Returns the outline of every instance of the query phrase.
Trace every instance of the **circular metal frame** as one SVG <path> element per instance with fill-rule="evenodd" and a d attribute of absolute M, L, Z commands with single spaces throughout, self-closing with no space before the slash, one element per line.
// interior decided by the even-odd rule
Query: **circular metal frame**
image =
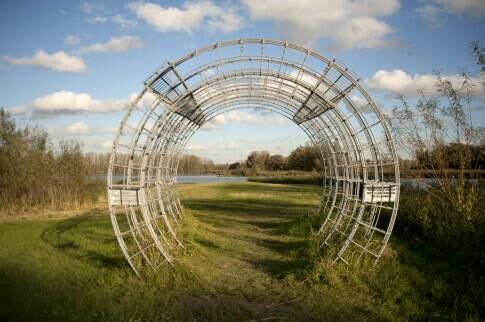
<path fill-rule="evenodd" d="M 129 264 L 137 274 L 145 263 L 156 270 L 163 262 L 173 263 L 175 247 L 184 247 L 176 234 L 184 210 L 175 189 L 178 163 L 188 141 L 197 130 L 216 116 L 234 109 L 251 108 L 262 109 L 278 113 L 293 121 L 307 134 L 311 142 L 319 148 L 323 162 L 322 174 L 324 181 L 319 211 L 322 216 L 322 224 L 319 230 L 323 246 L 334 249 L 334 259 L 349 263 L 367 255 L 379 260 L 391 235 L 398 208 L 400 180 L 397 154 L 383 114 L 359 82 L 359 78 L 341 62 L 327 58 L 312 50 L 287 42 L 264 39 L 241 39 L 221 42 L 196 50 L 173 62 L 167 62 L 145 81 L 143 90 L 133 102 L 122 121 L 114 142 L 108 173 L 108 195 L 110 216 L 119 245 Z"/>

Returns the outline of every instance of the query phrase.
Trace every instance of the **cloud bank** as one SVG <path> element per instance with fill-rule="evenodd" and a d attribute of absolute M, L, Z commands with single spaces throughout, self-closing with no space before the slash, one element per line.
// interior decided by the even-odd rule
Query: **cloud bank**
<path fill-rule="evenodd" d="M 71 135 L 79 135 L 91 133 L 92 129 L 88 124 L 80 122 L 76 122 L 74 123 L 69 125 L 65 128 L 65 132 Z"/>
<path fill-rule="evenodd" d="M 336 49 L 367 48 L 385 47 L 395 45 L 395 41 L 387 39 L 393 30 L 390 25 L 380 18 L 396 14 L 400 6 L 399 0 L 366 1 L 338 0 L 289 0 L 285 1 L 275 0 L 262 1 L 256 0 L 243 0 L 251 18 L 255 20 L 269 21 L 275 23 L 281 33 L 294 39 L 304 40 L 308 43 L 312 43 L 321 38 L 328 38 L 333 41 L 332 47 Z"/>
<path fill-rule="evenodd" d="M 38 50 L 33 56 L 17 57 L 5 56 L 3 57 L 5 61 L 12 65 L 24 65 L 33 66 L 53 71 L 60 72 L 80 73 L 85 72 L 87 68 L 82 58 L 77 56 L 72 56 L 62 51 L 57 52 L 52 54 L 49 54 L 42 50 Z"/>
<path fill-rule="evenodd" d="M 280 116 L 273 113 L 249 112 L 241 110 L 234 110 L 232 111 L 218 115 L 204 125 L 201 129 L 206 131 L 210 130 L 219 129 L 223 128 L 226 124 L 230 123 L 234 123 L 254 125 L 283 125 L 288 124 L 287 120 Z"/>
<path fill-rule="evenodd" d="M 485 16 L 485 1 L 481 0 L 425 0 L 423 5 L 415 10 L 425 20 L 434 25 L 439 25 L 446 21 L 446 15 L 465 16 L 470 16 L 475 18 L 479 18 Z"/>
<path fill-rule="evenodd" d="M 193 2 L 186 2 L 180 7 L 163 7 L 157 4 L 149 2 L 139 2 L 130 4 L 128 7 L 140 18 L 160 32 L 168 32 L 172 31 L 187 32 L 191 32 L 199 28 L 204 22 L 210 31 L 219 31 L 227 33 L 239 29 L 242 24 L 244 19 L 239 15 L 236 7 L 225 5 L 217 5 L 211 1 L 197 1 Z"/>
<path fill-rule="evenodd" d="M 35 99 L 31 102 L 27 104 L 14 106 L 7 110 L 13 114 L 26 114 L 30 116 L 51 115 L 71 114 L 82 113 L 103 113 L 121 111 L 128 107 L 134 95 L 130 95 L 128 98 L 112 99 L 96 99 L 85 93 L 78 93 L 70 91 L 59 91 Z"/>
<path fill-rule="evenodd" d="M 411 75 L 400 69 L 395 69 L 390 71 L 382 70 L 377 71 L 370 79 L 366 79 L 365 82 L 367 88 L 371 90 L 382 91 L 392 95 L 418 96 L 422 90 L 426 94 L 437 94 L 437 75 L 433 74 L 417 74 Z M 444 80 L 448 80 L 456 88 L 462 88 L 464 80 L 463 75 L 455 74 L 441 76 Z M 481 79 L 476 77 L 472 77 L 468 80 L 476 91 L 471 90 L 473 95 L 483 95 L 483 91 L 480 90 L 481 86 Z"/>
<path fill-rule="evenodd" d="M 110 38 L 107 42 L 101 43 L 100 42 L 81 47 L 76 51 L 80 54 L 97 53 L 108 53 L 106 52 L 115 53 L 123 53 L 133 49 L 143 48 L 143 41 L 140 37 L 134 36 L 126 36 L 114 37 Z"/>

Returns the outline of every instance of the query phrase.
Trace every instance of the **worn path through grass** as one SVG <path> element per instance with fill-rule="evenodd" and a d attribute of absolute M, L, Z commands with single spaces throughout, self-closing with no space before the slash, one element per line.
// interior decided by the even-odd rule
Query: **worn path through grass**
<path fill-rule="evenodd" d="M 186 320 L 252 319 L 271 315 L 275 305 L 302 295 L 288 284 L 293 275 L 302 274 L 309 262 L 306 252 L 308 225 L 300 221 L 315 207 L 320 191 L 315 187 L 281 186 L 254 184 L 207 185 L 182 185 L 180 189 L 185 208 L 184 226 L 181 230 L 187 252 L 178 254 L 178 260 L 174 269 L 168 266 L 156 273 L 146 272 L 142 279 L 136 278 L 125 263 L 114 239 L 108 216 L 103 213 L 89 213 L 65 219 L 7 221 L 0 224 L 0 320 L 51 320 L 85 320 L 101 318 L 111 320 L 149 319 Z M 297 306 L 283 309 L 285 316 L 305 316 L 305 312 Z"/>

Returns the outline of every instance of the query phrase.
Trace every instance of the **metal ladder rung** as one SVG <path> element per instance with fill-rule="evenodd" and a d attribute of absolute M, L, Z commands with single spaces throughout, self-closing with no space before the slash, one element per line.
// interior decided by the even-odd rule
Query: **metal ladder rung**
<path fill-rule="evenodd" d="M 341 255 L 338 255 L 338 259 L 342 260 L 345 264 L 350 265 L 348 261 L 344 259 Z"/>
<path fill-rule="evenodd" d="M 373 252 L 369 250 L 363 246 L 359 244 L 353 240 L 348 240 L 352 243 L 360 248 L 373 256 L 378 258 L 379 256 Z"/>
<path fill-rule="evenodd" d="M 154 267 L 155 270 L 157 270 L 160 266 L 168 261 L 165 257 L 161 262 Z"/>
<path fill-rule="evenodd" d="M 358 224 L 362 225 L 368 228 L 381 233 L 384 234 L 386 234 L 386 231 L 383 230 L 369 224 L 361 221 L 358 221 Z"/>
<path fill-rule="evenodd" d="M 125 231 L 120 233 L 115 236 L 117 237 L 122 237 L 130 233 L 134 233 L 133 232 L 132 230 L 127 230 L 129 231 Z"/>
<path fill-rule="evenodd" d="M 141 249 L 137 252 L 134 254 L 130 256 L 129 255 L 130 259 L 134 259 L 133 258 L 140 255 L 141 254 L 146 250 L 151 247 L 154 247 L 155 245 L 155 243 L 151 243 L 151 244 Z"/>

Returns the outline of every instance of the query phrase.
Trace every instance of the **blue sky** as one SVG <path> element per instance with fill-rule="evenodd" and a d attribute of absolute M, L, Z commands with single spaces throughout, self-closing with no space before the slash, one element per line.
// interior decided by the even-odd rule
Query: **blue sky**
<path fill-rule="evenodd" d="M 10 110 L 20 124 L 38 124 L 50 132 L 54 140 L 65 137 L 84 142 L 84 151 L 107 152 L 130 96 L 142 90 L 142 82 L 165 61 L 173 60 L 195 49 L 220 40 L 243 38 L 270 38 L 288 40 L 313 48 L 328 57 L 337 57 L 360 76 L 364 85 L 384 110 L 389 110 L 396 102 L 395 97 L 401 93 L 413 99 L 421 88 L 433 90 L 433 72 L 440 71 L 452 79 L 463 69 L 476 75 L 478 70 L 471 56 L 470 43 L 475 40 L 485 41 L 485 1 L 420 0 L 416 1 L 385 0 L 379 1 L 322 0 L 214 1 L 205 0 L 183 2 L 171 1 L 138 2 L 128 1 L 41 1 L 3 0 L 0 5 L 0 105 Z M 285 154 L 308 140 L 298 127 L 275 116 L 264 116 L 261 120 L 241 112 L 227 117 L 228 122 L 216 129 L 198 131 L 190 142 L 186 152 L 208 157 L 218 162 L 231 162 L 245 157 L 250 151 L 265 149 L 273 153 Z M 477 100 L 475 119 L 484 126 L 483 96 L 482 92 Z"/>

